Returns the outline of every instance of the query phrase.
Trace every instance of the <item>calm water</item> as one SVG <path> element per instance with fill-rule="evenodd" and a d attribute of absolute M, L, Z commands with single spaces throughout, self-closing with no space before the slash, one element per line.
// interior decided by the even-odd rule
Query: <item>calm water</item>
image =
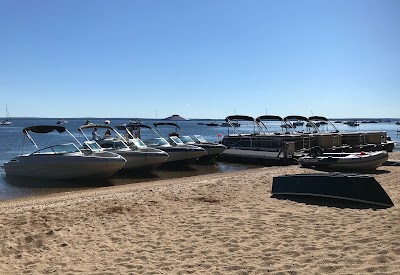
<path fill-rule="evenodd" d="M 247 169 L 255 166 L 227 163 L 215 161 L 210 163 L 202 164 L 197 164 L 174 169 L 161 168 L 147 173 L 138 174 L 133 172 L 119 173 L 109 180 L 101 182 L 97 181 L 93 182 L 88 181 L 80 182 L 35 180 L 33 179 L 14 179 L 6 178 L 4 169 L 0 167 L 0 200 L 23 197 L 33 196 L 51 193 L 64 192 L 81 189 L 94 188 L 104 186 L 121 185 L 134 182 L 152 181 L 162 179 L 181 177 L 212 173 L 217 173 Z M 23 128 L 34 125 L 56 125 L 57 119 L 15 118 L 12 126 L 0 126 L 0 165 L 21 153 L 29 153 L 36 150 L 30 141 L 25 138 L 22 132 Z M 198 124 L 212 122 L 222 124 L 223 120 L 218 120 L 208 121 L 192 120 L 190 121 L 179 121 L 178 123 L 181 129 L 181 134 L 191 135 L 200 134 L 210 141 L 217 141 L 221 140 L 223 136 L 233 130 L 228 128 L 219 126 L 215 127 Z M 340 130 L 347 131 L 351 131 L 364 130 L 362 131 L 375 130 L 386 131 L 393 141 L 400 142 L 400 136 L 397 131 L 400 127 L 393 122 L 367 123 L 360 124 L 360 127 L 352 127 L 342 124 L 335 124 Z M 61 142 L 74 142 L 67 135 L 55 133 L 48 133 L 50 134 L 32 135 L 33 139 L 37 142 L 38 146 L 42 147 Z M 65 119 L 69 122 L 63 125 L 75 136 L 82 142 L 84 137 L 78 132 L 78 127 L 85 123 L 86 119 L 83 118 L 79 119 L 76 118 L 72 119 Z M 120 125 L 128 122 L 130 120 L 124 118 L 120 119 L 111 119 L 110 126 Z M 94 123 L 99 123 L 103 124 L 105 119 L 88 119 Z M 164 133 L 170 132 L 173 128 L 164 127 L 159 129 Z M 151 126 L 156 120 L 142 120 L 147 125 Z M 242 124 L 241 130 L 247 129 Z M 396 145 L 395 150 L 400 150 Z"/>

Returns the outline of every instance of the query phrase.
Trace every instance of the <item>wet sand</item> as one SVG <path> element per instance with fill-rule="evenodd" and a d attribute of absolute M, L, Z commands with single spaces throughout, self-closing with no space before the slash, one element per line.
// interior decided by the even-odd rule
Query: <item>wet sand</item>
<path fill-rule="evenodd" d="M 266 167 L 241 171 L 137 183 L 6 201 L 0 203 L 0 227 L 2 233 L 0 239 L 0 266 L 3 274 L 178 274 L 397 274 L 400 267 L 400 166 L 383 166 L 371 174 L 383 187 L 394 203 L 395 207 L 375 209 L 367 205 L 325 199 L 278 199 L 270 196 L 273 176 L 301 173 L 314 173 L 315 171 L 294 165 L 285 167 Z M 400 153 L 391 153 L 391 159 L 400 159 Z"/>

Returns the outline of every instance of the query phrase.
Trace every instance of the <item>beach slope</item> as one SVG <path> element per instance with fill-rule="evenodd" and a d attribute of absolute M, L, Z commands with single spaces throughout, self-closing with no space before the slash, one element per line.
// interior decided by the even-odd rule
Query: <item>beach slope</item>
<path fill-rule="evenodd" d="M 400 166 L 383 166 L 371 175 L 381 184 L 394 203 L 395 207 L 375 209 L 370 206 L 325 199 L 284 199 L 271 197 L 272 178 L 279 175 L 316 172 L 296 165 L 285 167 L 268 167 L 249 170 L 111 187 L 25 199 L 0 202 L 0 266 L 3 274 L 205 274 L 398 274 L 400 267 Z"/>

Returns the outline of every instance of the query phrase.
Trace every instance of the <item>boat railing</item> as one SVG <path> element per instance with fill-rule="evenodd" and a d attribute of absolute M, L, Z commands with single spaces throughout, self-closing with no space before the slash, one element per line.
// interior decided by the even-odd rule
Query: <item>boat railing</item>
<path fill-rule="evenodd" d="M 75 144 L 71 143 L 68 144 L 56 145 L 43 148 L 32 153 L 32 155 L 61 155 L 69 153 L 79 153 L 80 151 L 76 146 Z"/>
<path fill-rule="evenodd" d="M 229 147 L 245 149 L 258 150 L 273 150 L 277 151 L 284 147 L 285 143 L 292 142 L 294 145 L 295 150 L 302 150 L 311 148 L 313 145 L 313 137 L 309 136 L 299 136 L 277 135 L 262 135 L 240 136 L 234 135 L 236 136 L 226 136 L 223 141 L 223 144 Z"/>

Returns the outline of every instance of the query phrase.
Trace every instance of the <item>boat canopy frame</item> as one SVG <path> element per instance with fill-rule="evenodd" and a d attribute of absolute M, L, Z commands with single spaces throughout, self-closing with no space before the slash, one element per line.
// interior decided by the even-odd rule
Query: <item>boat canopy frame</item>
<path fill-rule="evenodd" d="M 35 126 L 24 127 L 23 132 L 28 139 L 30 140 L 37 150 L 40 150 L 39 146 L 36 143 L 32 137 L 29 133 L 30 132 L 41 134 L 49 133 L 53 131 L 57 131 L 59 133 L 67 132 L 77 143 L 80 147 L 83 144 L 66 128 L 62 126 L 46 125 L 33 125 Z"/>
<path fill-rule="evenodd" d="M 83 130 L 84 129 L 97 128 L 108 129 L 114 132 L 116 136 L 120 139 L 124 141 L 125 140 L 124 138 L 116 129 L 109 125 L 103 124 L 87 124 L 80 126 L 78 129 L 79 132 L 82 133 L 83 137 L 88 141 L 90 141 L 90 140 L 86 135 Z"/>
<path fill-rule="evenodd" d="M 315 129 L 314 130 L 314 133 L 318 133 L 319 131 L 318 127 L 316 126 L 314 122 L 309 120 L 307 117 L 296 115 L 290 115 L 283 118 L 285 122 L 290 123 L 293 127 L 293 124 L 289 121 L 292 120 L 296 120 L 305 121 L 306 123 L 306 127 Z M 294 129 L 297 127 L 294 127 L 290 129 Z M 307 126 L 308 123 L 311 126 Z"/>
<path fill-rule="evenodd" d="M 135 137 L 133 133 L 132 134 L 132 130 L 138 130 L 143 129 L 141 128 L 148 129 L 151 131 L 157 136 L 164 139 L 160 133 L 156 131 L 151 127 L 142 123 L 135 125 L 122 125 L 116 126 L 116 129 L 121 130 L 125 130 L 130 137 L 130 138 L 135 139 Z"/>
<path fill-rule="evenodd" d="M 175 136 L 179 137 L 178 128 L 180 132 L 182 131 L 180 127 L 176 123 L 172 122 L 155 122 L 157 123 L 153 123 L 154 127 L 158 133 L 162 136 L 162 134 L 161 130 L 157 127 L 162 126 L 170 126 L 175 127 L 175 130 L 171 133 L 167 134 L 170 136 Z"/>
<path fill-rule="evenodd" d="M 338 133 L 339 131 L 335 125 L 328 119 L 326 117 L 320 116 L 312 116 L 308 118 L 310 122 L 311 121 L 323 121 L 328 123 L 328 125 L 329 125 L 334 129 L 333 133 Z"/>
<path fill-rule="evenodd" d="M 225 120 L 230 126 L 236 134 L 240 136 L 242 135 L 237 129 L 232 122 L 233 121 L 237 122 L 240 121 L 248 121 L 252 122 L 253 130 L 253 134 L 257 133 L 256 132 L 256 126 L 259 127 L 256 122 L 254 118 L 250 116 L 244 115 L 232 115 L 226 117 Z M 228 129 L 228 136 L 229 134 L 229 127 Z"/>
<path fill-rule="evenodd" d="M 294 127 L 292 126 L 289 121 L 289 124 L 284 121 L 283 118 L 277 115 L 264 115 L 257 117 L 255 120 L 261 131 L 264 129 L 268 132 L 270 132 L 267 126 L 264 122 L 265 121 L 277 121 L 281 122 L 281 130 L 283 133 L 283 129 L 286 128 L 290 128 Z M 287 125 L 288 125 L 288 127 L 284 127 Z"/>

